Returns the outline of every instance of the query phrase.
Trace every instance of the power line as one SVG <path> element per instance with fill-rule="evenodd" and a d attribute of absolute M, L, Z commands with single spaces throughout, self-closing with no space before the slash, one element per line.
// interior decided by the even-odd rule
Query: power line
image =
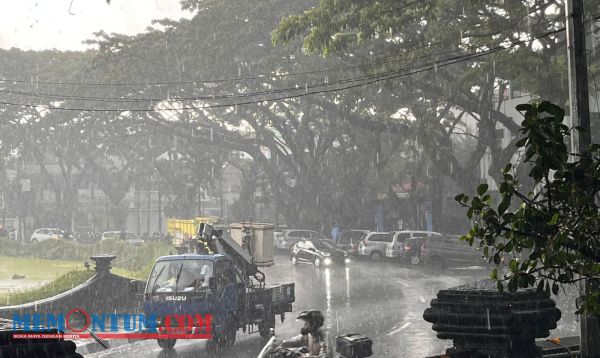
<path fill-rule="evenodd" d="M 166 109 L 155 108 L 151 109 L 137 109 L 133 108 L 115 109 L 81 108 L 73 108 L 58 106 L 36 105 L 1 101 L 0 104 L 33 108 L 40 108 L 50 110 L 57 110 L 87 112 L 168 112 L 179 110 L 193 110 L 217 108 L 230 107 L 241 105 L 256 104 L 297 98 L 315 94 L 321 94 L 335 92 L 368 85 L 378 82 L 397 78 L 415 74 L 481 57 L 500 51 L 510 49 L 521 44 L 562 32 L 566 28 L 562 28 L 548 32 L 530 39 L 526 41 L 522 40 L 512 42 L 508 47 L 498 46 L 489 50 L 464 55 L 450 61 L 446 60 L 431 63 L 426 67 L 418 70 L 418 68 L 411 72 L 405 73 L 401 71 L 392 71 L 385 73 L 348 80 L 354 82 L 368 80 L 363 82 L 335 88 L 331 88 L 317 91 L 307 91 L 297 94 L 233 103 L 207 105 L 203 106 L 189 106 Z M 303 90 L 295 87 L 294 91 Z"/>
<path fill-rule="evenodd" d="M 408 70 L 435 63 L 442 63 L 461 58 L 468 59 L 469 54 L 464 54 L 459 56 L 447 58 L 430 63 L 411 66 L 397 70 L 356 77 L 349 77 L 332 81 L 327 81 L 315 84 L 301 86 L 297 85 L 293 87 L 252 92 L 221 95 L 211 95 L 187 97 L 137 98 L 107 97 L 83 96 L 30 92 L 3 89 L 0 93 L 61 100 L 67 99 L 87 101 L 124 103 L 154 102 L 159 103 L 166 100 L 185 101 L 196 101 L 201 100 L 212 101 L 226 99 L 234 99 L 254 97 L 284 93 L 289 92 L 293 92 L 337 85 L 356 82 L 370 79 Z M 416 58 L 423 58 L 437 56 L 444 53 L 449 53 L 463 51 L 459 49 L 421 56 Z M 516 41 L 510 44 L 514 46 L 521 43 L 521 41 Z M 551 35 L 553 32 L 542 34 L 542 37 Z"/>
<path fill-rule="evenodd" d="M 34 108 L 40 108 L 50 110 L 63 110 L 68 111 L 91 112 L 169 112 L 179 110 L 196 110 L 229 107 L 233 107 L 242 105 L 257 104 L 267 102 L 273 102 L 282 100 L 291 99 L 317 94 L 322 94 L 346 90 L 354 88 L 361 87 L 382 81 L 408 76 L 435 69 L 444 67 L 468 60 L 464 58 L 446 63 L 438 64 L 437 62 L 426 68 L 407 73 L 380 76 L 374 79 L 368 81 L 336 88 L 315 91 L 311 91 L 292 95 L 233 103 L 198 106 L 174 107 L 167 109 L 135 109 L 131 108 L 117 109 L 78 108 L 61 107 L 59 106 L 53 107 L 45 105 L 39 105 L 25 104 L 1 101 L 0 104 L 19 106 Z M 468 59 L 482 57 L 505 49 L 506 48 L 495 49 L 473 54 Z"/>
<path fill-rule="evenodd" d="M 134 87 L 139 86 L 148 86 L 191 85 L 231 82 L 239 82 L 255 80 L 262 80 L 272 78 L 291 77 L 332 72 L 337 72 L 396 63 L 405 60 L 405 54 L 403 54 L 403 58 L 386 61 L 375 62 L 367 64 L 345 66 L 308 71 L 295 72 L 291 73 L 279 73 L 261 74 L 253 76 L 225 78 L 202 79 L 186 81 L 152 82 L 154 81 L 142 82 L 72 82 L 50 81 L 38 81 L 6 78 L 4 77 L 0 78 L 0 83 L 18 83 L 38 85 L 79 86 L 122 86 L 120 87 L 130 86 Z M 431 48 L 431 44 L 413 49 L 406 52 L 411 53 L 420 51 L 424 49 Z M 458 49 L 439 53 L 442 54 L 461 51 Z M 398 57 L 396 56 L 388 56 L 387 58 Z M 442 43 L 440 42 L 433 44 L 436 45 Z"/>
<path fill-rule="evenodd" d="M 322 82 L 315 84 L 300 86 L 289 87 L 278 89 L 241 93 L 222 95 L 211 95 L 187 97 L 147 98 L 127 98 L 107 97 L 81 96 L 20 91 L 0 89 L 0 93 L 25 96 L 54 99 L 60 100 L 65 99 L 70 99 L 86 101 L 111 102 L 122 103 L 151 102 L 161 102 L 167 100 L 185 101 L 194 100 L 213 100 L 251 97 L 303 90 L 318 88 L 358 81 L 389 74 L 418 67 L 432 63 L 415 65 L 397 70 L 377 73 L 355 77 L 348 77 L 336 80 Z M 441 63 L 447 61 L 465 57 L 465 55 L 447 58 L 436 61 Z"/>

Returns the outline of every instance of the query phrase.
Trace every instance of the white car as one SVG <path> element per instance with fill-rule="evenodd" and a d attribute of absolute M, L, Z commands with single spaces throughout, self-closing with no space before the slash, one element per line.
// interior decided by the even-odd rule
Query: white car
<path fill-rule="evenodd" d="M 64 237 L 64 233 L 62 230 L 55 228 L 41 228 L 43 229 L 38 229 L 34 231 L 31 238 L 31 242 L 40 242 L 45 241 L 51 239 L 61 239 Z"/>

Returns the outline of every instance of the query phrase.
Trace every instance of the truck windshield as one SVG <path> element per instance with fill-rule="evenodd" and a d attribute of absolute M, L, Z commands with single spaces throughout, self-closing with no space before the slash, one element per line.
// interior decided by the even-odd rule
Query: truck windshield
<path fill-rule="evenodd" d="M 208 282 L 213 272 L 213 262 L 206 260 L 172 260 L 170 261 L 160 261 L 156 263 L 150 276 L 146 291 L 148 293 L 194 292 L 208 290 L 209 286 Z"/>

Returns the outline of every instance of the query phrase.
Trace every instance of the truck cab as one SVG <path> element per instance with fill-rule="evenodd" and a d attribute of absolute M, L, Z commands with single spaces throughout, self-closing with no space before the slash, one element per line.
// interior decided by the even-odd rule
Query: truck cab
<path fill-rule="evenodd" d="M 236 332 L 240 328 L 249 333 L 259 332 L 261 336 L 267 337 L 275 326 L 275 315 L 279 313 L 283 317 L 286 312 L 291 312 L 291 305 L 295 299 L 294 284 L 268 286 L 264 283 L 256 285 L 239 270 L 231 256 L 220 254 L 207 255 L 192 253 L 159 257 L 155 262 L 144 291 L 144 312 L 146 316 L 155 316 L 158 330 L 165 325 L 165 317 L 175 315 L 212 315 L 211 330 L 212 338 L 210 344 L 217 347 L 230 346 L 235 342 Z M 175 345 L 176 339 L 158 339 L 159 346 L 166 349 L 171 348 Z M 193 327 L 199 330 L 203 327 Z"/>

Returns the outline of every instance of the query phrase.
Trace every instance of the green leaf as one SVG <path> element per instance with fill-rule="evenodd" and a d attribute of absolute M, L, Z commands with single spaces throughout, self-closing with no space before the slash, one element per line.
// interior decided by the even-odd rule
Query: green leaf
<path fill-rule="evenodd" d="M 516 292 L 518 288 L 517 276 L 512 276 L 508 283 L 508 288 L 509 292 Z"/>
<path fill-rule="evenodd" d="M 504 290 L 503 284 L 499 281 L 497 283 L 497 289 L 499 292 L 503 292 Z"/>
<path fill-rule="evenodd" d="M 460 203 L 462 203 L 462 199 L 464 198 L 465 194 L 460 194 L 456 196 L 455 195 L 455 200 Z"/>
<path fill-rule="evenodd" d="M 523 288 L 527 288 L 529 285 L 529 283 L 528 276 L 523 274 L 519 276 L 518 284 L 519 282 L 519 287 Z"/>
<path fill-rule="evenodd" d="M 509 163 L 504 167 L 503 172 L 503 173 L 507 173 L 510 172 L 511 168 L 512 170 L 512 165 L 513 164 Z"/>
<path fill-rule="evenodd" d="M 544 283 L 545 283 L 543 279 L 541 280 L 540 281 L 537 286 L 537 291 L 539 292 L 543 292 L 544 290 Z"/>
<path fill-rule="evenodd" d="M 557 223 L 560 216 L 558 212 L 557 212 L 555 213 L 554 213 L 549 223 L 551 225 L 556 225 L 556 223 Z"/>
<path fill-rule="evenodd" d="M 511 271 L 514 273 L 516 273 L 518 270 L 518 264 L 517 260 L 513 259 L 510 262 L 509 266 Z"/>
<path fill-rule="evenodd" d="M 517 111 L 522 112 L 526 112 L 532 110 L 532 105 L 528 104 L 519 104 L 515 107 Z"/>
<path fill-rule="evenodd" d="M 516 142 L 515 145 L 517 148 L 524 147 L 527 142 L 528 138 L 526 137 L 525 137 L 521 139 Z"/>
<path fill-rule="evenodd" d="M 472 219 L 473 211 L 474 210 L 473 207 L 470 207 L 467 211 L 467 217 L 470 219 Z"/>
<path fill-rule="evenodd" d="M 547 101 L 544 101 L 539 105 L 538 110 L 546 112 L 554 116 L 559 120 L 560 120 L 561 122 L 564 117 L 565 113 L 563 109 L 559 106 Z"/>
<path fill-rule="evenodd" d="M 495 265 L 499 265 L 501 261 L 499 254 L 495 254 L 497 255 L 494 255 L 494 261 Z"/>
<path fill-rule="evenodd" d="M 508 197 L 504 197 L 498 207 L 498 213 L 499 215 L 503 215 L 507 209 L 510 203 L 510 200 L 508 200 Z"/>
<path fill-rule="evenodd" d="M 485 183 L 478 186 L 477 191 L 478 195 L 482 195 L 487 191 L 489 187 L 488 184 Z"/>
<path fill-rule="evenodd" d="M 495 268 L 494 267 L 490 276 L 492 280 L 497 280 L 498 278 L 498 271 L 496 267 Z"/>
<path fill-rule="evenodd" d="M 555 281 L 552 285 L 552 292 L 554 295 L 558 295 L 559 291 L 559 286 Z"/>

